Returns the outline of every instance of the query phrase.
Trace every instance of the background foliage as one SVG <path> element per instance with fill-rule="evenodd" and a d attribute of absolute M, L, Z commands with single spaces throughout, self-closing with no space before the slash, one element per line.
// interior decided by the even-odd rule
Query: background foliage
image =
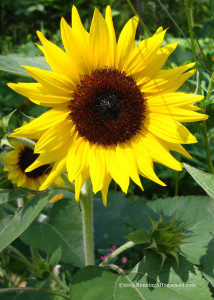
<path fill-rule="evenodd" d="M 39 289 L 52 289 L 56 292 L 67 292 L 67 287 L 72 282 L 69 299 L 103 299 L 116 293 L 116 299 L 181 299 L 211 299 L 214 292 L 213 230 L 214 196 L 213 175 L 201 173 L 209 171 L 204 143 L 202 123 L 187 124 L 198 140 L 198 144 L 190 145 L 185 147 L 193 157 L 192 161 L 177 155 L 177 158 L 191 166 L 178 173 L 155 163 L 155 169 L 159 177 L 166 183 L 168 187 L 161 187 L 146 179 L 142 179 L 145 190 L 143 194 L 132 182 L 129 188 L 128 195 L 124 195 L 114 183 L 110 185 L 109 205 L 105 209 L 98 193 L 94 199 L 96 263 L 101 263 L 100 257 L 109 253 L 109 249 L 114 245 L 118 247 L 126 241 L 124 236 L 136 229 L 150 230 L 151 224 L 146 214 L 157 220 L 159 210 L 163 214 L 166 221 L 170 219 L 174 213 L 181 217 L 180 222 L 189 222 L 187 232 L 192 234 L 191 240 L 181 248 L 186 258 L 182 255 L 178 273 L 173 258 L 169 259 L 160 272 L 160 260 L 154 252 L 147 255 L 140 245 L 126 251 L 125 255 L 128 261 L 125 265 L 121 261 L 121 255 L 112 262 L 125 270 L 125 277 L 94 265 L 81 269 L 84 265 L 81 222 L 79 206 L 69 192 L 51 190 L 41 197 L 27 190 L 14 190 L 2 168 L 0 172 L 0 250 L 4 249 L 0 254 L 0 288 L 27 286 Z M 88 30 L 95 6 L 104 14 L 106 3 L 111 5 L 117 36 L 125 23 L 133 14 L 126 1 L 118 0 L 81 0 L 77 1 L 57 0 L 0 0 L 0 69 L 5 71 L 0 71 L 0 115 L 5 116 L 17 108 L 10 121 L 10 131 L 21 125 L 26 116 L 38 117 L 46 109 L 35 105 L 21 95 L 16 94 L 6 86 L 7 82 L 30 81 L 19 65 L 27 60 L 32 65 L 39 66 L 41 62 L 41 53 L 35 45 L 38 41 L 36 30 L 41 30 L 46 37 L 58 45 L 62 46 L 59 29 L 61 15 L 70 23 L 71 8 L 73 4 L 77 6 L 84 25 Z M 202 93 L 206 97 L 200 106 L 210 117 L 207 122 L 208 136 L 212 160 L 214 160 L 214 104 L 214 91 L 212 87 L 209 99 L 206 98 L 214 67 L 213 29 L 214 25 L 214 0 L 189 0 L 191 21 L 195 34 L 195 41 L 200 81 L 200 86 L 196 75 L 187 82 L 181 90 Z M 192 47 L 190 43 L 188 26 L 183 1 L 157 0 L 149 1 L 137 0 L 133 3 L 142 19 L 153 34 L 160 25 L 168 29 L 165 44 L 178 39 L 178 47 L 170 58 L 170 62 L 173 67 L 193 61 Z M 196 283 L 196 288 L 172 289 L 166 287 L 159 289 L 132 289 L 120 288 L 120 284 L 135 283 L 153 283 L 158 281 L 166 283 L 175 282 Z M 17 299 L 21 300 L 32 299 L 50 299 L 59 300 L 63 297 L 29 290 L 21 294 L 8 293 L 0 295 L 0 299 Z M 61 192 L 65 198 L 54 204 L 47 202 L 55 195 Z M 137 34 L 137 39 L 148 37 L 140 25 Z M 21 208 L 17 207 L 17 198 L 25 204 Z M 40 211 L 45 217 L 44 221 L 36 217 Z M 58 264 L 60 266 L 59 277 L 55 277 Z M 104 282 L 109 282 L 104 291 L 101 287 Z M 28 196 L 32 197 L 30 202 Z"/>

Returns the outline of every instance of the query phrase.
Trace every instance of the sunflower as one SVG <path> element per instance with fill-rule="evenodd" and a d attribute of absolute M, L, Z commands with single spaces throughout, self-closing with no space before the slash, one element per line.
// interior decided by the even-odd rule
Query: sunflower
<path fill-rule="evenodd" d="M 39 167 L 30 172 L 25 173 L 25 169 L 31 165 L 35 161 L 39 155 L 34 153 L 33 149 L 26 146 L 21 143 L 12 141 L 11 144 L 14 148 L 14 150 L 9 151 L 6 156 L 1 157 L 7 166 L 3 169 L 8 172 L 8 179 L 10 180 L 19 187 L 24 187 L 33 190 L 39 190 L 40 187 L 47 178 L 51 171 L 51 166 L 48 164 Z M 59 177 L 55 179 L 54 184 L 64 184 L 64 181 Z"/>
<path fill-rule="evenodd" d="M 137 15 L 130 19 L 123 28 L 117 42 L 110 9 L 107 5 L 105 19 L 95 7 L 95 10 L 89 32 L 84 29 L 76 7 L 72 7 L 72 28 L 61 18 L 61 34 L 65 52 L 46 39 L 42 33 L 38 31 L 38 36 L 42 44 L 39 48 L 43 53 L 52 71 L 50 71 L 28 66 L 24 66 L 27 71 L 37 82 L 33 83 L 8 84 L 13 90 L 27 97 L 34 103 L 52 108 L 29 124 L 15 130 L 13 137 L 23 136 L 34 139 L 39 138 L 34 151 L 40 155 L 26 171 L 32 171 L 36 168 L 46 164 L 54 163 L 53 168 L 40 188 L 42 190 L 48 188 L 59 175 L 66 170 L 70 181 L 75 181 L 75 194 L 78 201 L 81 186 L 90 176 L 94 193 L 101 191 L 104 204 L 106 205 L 108 188 L 112 178 L 126 194 L 129 184 L 130 178 L 143 190 L 139 175 L 148 178 L 161 185 L 165 185 L 157 176 L 154 171 L 153 162 L 157 162 L 175 170 L 182 170 L 183 165 L 172 156 L 170 151 L 176 151 L 188 157 L 191 157 L 181 145 L 197 142 L 195 138 L 181 123 L 205 120 L 208 116 L 197 113 L 198 108 L 191 104 L 200 101 L 203 97 L 198 95 L 175 92 L 196 70 L 191 70 L 195 63 L 166 70 L 161 70 L 169 56 L 176 48 L 177 42 L 161 47 L 166 30 L 160 27 L 153 36 L 140 42 L 135 46 L 135 33 L 139 21 Z"/>

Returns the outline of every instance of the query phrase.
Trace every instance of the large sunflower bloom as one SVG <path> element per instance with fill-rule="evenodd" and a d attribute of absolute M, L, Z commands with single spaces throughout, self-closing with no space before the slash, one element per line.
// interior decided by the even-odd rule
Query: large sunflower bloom
<path fill-rule="evenodd" d="M 6 156 L 2 156 L 2 158 L 7 167 L 4 168 L 5 171 L 8 172 L 8 178 L 11 182 L 19 187 L 24 187 L 33 190 L 38 190 L 42 184 L 47 178 L 51 171 L 51 166 L 47 164 L 39 167 L 30 172 L 25 173 L 25 169 L 31 165 L 36 159 L 40 155 L 33 153 L 33 149 L 32 149 L 18 142 L 12 141 L 11 144 L 14 148 L 14 149 L 8 152 Z M 64 181 L 59 177 L 54 180 L 53 184 L 63 185 Z"/>
<path fill-rule="evenodd" d="M 16 130 L 11 136 L 23 136 L 34 139 L 39 138 L 34 151 L 40 154 L 38 158 L 26 171 L 31 171 L 45 164 L 54 163 L 53 169 L 40 188 L 42 190 L 48 188 L 60 173 L 67 169 L 69 181 L 75 181 L 76 198 L 78 201 L 81 185 L 90 177 L 92 182 L 94 194 L 101 190 L 104 203 L 106 205 L 108 188 L 112 178 L 126 194 L 129 184 L 130 177 L 143 190 L 139 174 L 159 184 L 165 185 L 154 173 L 153 162 L 157 162 L 176 170 L 182 170 L 182 164 L 171 155 L 169 151 L 176 151 L 186 156 L 191 157 L 180 144 L 196 143 L 196 138 L 179 122 L 192 122 L 206 119 L 207 117 L 196 112 L 197 108 L 191 104 L 201 100 L 202 96 L 175 92 L 183 83 L 187 79 L 194 74 L 195 70 L 187 71 L 193 67 L 194 63 L 168 70 L 161 70 L 169 55 L 175 50 L 177 43 L 173 42 L 167 46 L 161 47 L 166 31 L 161 26 L 153 36 L 140 42 L 135 47 L 135 35 L 138 22 L 137 15 L 130 19 L 124 27 L 117 42 L 113 25 L 110 7 L 107 5 L 105 19 L 96 8 L 94 14 L 89 33 L 84 29 L 76 8 L 72 7 L 72 28 L 61 18 L 61 34 L 65 52 L 45 38 L 42 33 L 38 32 L 39 38 L 43 46 L 38 46 L 43 53 L 52 71 L 43 70 L 33 67 L 25 66 L 26 71 L 39 83 L 28 83 L 8 84 L 12 89 L 29 98 L 33 103 L 52 108 L 30 123 Z"/>

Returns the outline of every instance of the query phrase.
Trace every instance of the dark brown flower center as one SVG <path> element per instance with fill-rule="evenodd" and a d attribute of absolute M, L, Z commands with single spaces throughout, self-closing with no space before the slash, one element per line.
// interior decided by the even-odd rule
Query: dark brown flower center
<path fill-rule="evenodd" d="M 93 143 L 97 143 L 103 145 L 111 145 L 125 142 L 131 139 L 141 128 L 143 120 L 145 117 L 145 100 L 133 78 L 126 76 L 125 72 L 120 72 L 116 70 L 106 69 L 101 70 L 95 70 L 89 75 L 85 75 L 80 84 L 76 86 L 70 106 L 71 111 L 70 114 L 80 135 Z"/>
<path fill-rule="evenodd" d="M 23 150 L 20 152 L 19 157 L 19 166 L 23 173 L 24 172 L 26 175 L 27 177 L 34 178 L 41 176 L 50 172 L 50 165 L 47 164 L 39 167 L 30 172 L 27 172 L 25 173 L 25 169 L 29 167 L 39 156 L 39 154 L 35 154 L 33 150 L 34 149 L 28 148 L 30 147 L 25 146 Z"/>

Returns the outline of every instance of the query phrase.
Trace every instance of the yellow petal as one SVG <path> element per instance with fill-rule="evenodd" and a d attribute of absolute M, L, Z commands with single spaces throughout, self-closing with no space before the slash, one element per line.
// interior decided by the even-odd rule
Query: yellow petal
<path fill-rule="evenodd" d="M 115 63 L 116 47 L 116 37 L 114 28 L 112 18 L 111 9 L 109 5 L 106 8 L 105 20 L 109 31 L 109 55 L 107 61 L 107 63 L 108 67 L 113 68 L 115 67 Z"/>
<path fill-rule="evenodd" d="M 67 77 L 65 75 L 35 68 L 36 67 L 23 66 L 29 74 L 32 77 L 40 83 L 47 89 L 53 92 L 57 95 L 64 96 L 72 96 L 72 93 L 75 87 L 74 83 Z"/>
<path fill-rule="evenodd" d="M 52 127 L 53 126 L 58 126 L 58 124 L 62 122 L 66 119 L 69 114 L 69 110 L 68 112 L 62 110 L 52 109 L 51 109 L 35 119 L 31 122 L 19 128 L 15 129 L 15 131 L 9 136 L 14 137 L 19 137 L 21 136 L 34 139 L 38 139 L 44 131 L 50 128 L 50 123 Z"/>
<path fill-rule="evenodd" d="M 115 148 L 111 148 L 107 149 L 105 155 L 106 159 L 106 163 L 108 170 L 108 172 L 114 180 L 115 182 L 119 184 L 121 188 L 124 193 L 127 193 L 128 188 L 129 184 L 129 174 L 128 174 L 126 165 L 124 165 L 124 161 L 120 159 L 120 157 L 118 154 L 117 147 Z"/>
<path fill-rule="evenodd" d="M 109 33 L 107 25 L 103 17 L 99 11 L 95 8 L 93 17 L 90 29 L 89 42 L 89 48 L 93 63 L 94 70 L 95 69 L 100 69 L 105 67 L 106 65 L 108 55 L 109 43 Z"/>
<path fill-rule="evenodd" d="M 67 76 L 67 77 L 71 79 L 72 82 L 78 83 L 79 81 L 79 76 L 77 67 L 74 60 L 72 60 L 72 57 L 70 57 L 61 49 L 57 46 L 51 42 L 47 40 L 41 32 L 37 31 L 37 34 L 40 40 L 44 47 L 38 46 L 40 49 L 44 54 L 48 63 L 53 71 Z"/>
<path fill-rule="evenodd" d="M 163 94 L 156 96 L 157 95 L 146 96 L 146 102 L 149 108 L 152 107 L 157 106 L 155 107 L 168 106 L 182 106 L 191 103 L 195 103 L 201 101 L 203 98 L 203 96 L 199 95 L 192 94 L 178 93 L 165 93 L 167 94 Z"/>
<path fill-rule="evenodd" d="M 75 197 L 76 201 L 79 201 L 79 197 L 81 188 L 86 180 L 89 178 L 89 173 L 88 169 L 86 170 L 78 175 L 78 176 L 75 180 Z"/>
<path fill-rule="evenodd" d="M 82 171 L 88 168 L 89 159 L 88 158 L 90 151 L 90 145 L 88 141 L 86 141 L 81 137 L 77 137 L 74 135 L 72 140 L 70 144 L 71 144 L 70 148 L 68 152 L 67 160 L 66 164 L 68 173 L 68 177 L 71 182 L 77 178 Z"/>
<path fill-rule="evenodd" d="M 123 66 L 130 53 L 134 48 L 135 44 L 135 35 L 139 20 L 139 18 L 138 16 L 134 16 L 129 20 L 123 28 L 121 32 L 119 37 L 117 46 L 116 63 L 116 69 L 120 70 L 119 71 L 123 69 Z"/>
<path fill-rule="evenodd" d="M 109 185 L 112 179 L 112 178 L 108 172 L 105 177 L 105 180 L 104 185 L 101 191 L 102 195 L 103 203 L 105 207 L 107 204 L 107 196 Z"/>
<path fill-rule="evenodd" d="M 77 10 L 75 6 L 73 4 L 72 11 L 72 17 L 71 15 L 72 21 L 72 28 L 80 38 L 81 37 L 83 44 L 87 44 L 89 40 L 89 36 L 88 32 L 87 32 L 82 24 L 80 17 Z"/>
<path fill-rule="evenodd" d="M 153 60 L 163 41 L 166 30 L 165 31 L 161 31 L 153 36 L 140 42 L 133 50 L 129 52 L 129 55 L 124 65 L 122 70 L 126 72 L 127 76 L 131 76 L 146 68 L 147 65 Z"/>
<path fill-rule="evenodd" d="M 172 43 L 159 49 L 156 54 L 152 57 L 149 62 L 146 62 L 145 67 L 142 66 L 141 71 L 139 69 L 139 73 L 134 75 L 136 81 L 138 85 L 140 85 L 146 82 L 152 78 L 156 76 L 156 75 L 160 70 L 163 66 L 171 53 L 176 49 L 177 45 L 177 41 L 176 41 Z"/>
<path fill-rule="evenodd" d="M 153 106 L 149 106 L 147 112 L 151 113 L 155 113 L 159 115 L 163 115 L 162 118 L 165 118 L 165 115 L 169 115 L 179 122 L 193 122 L 198 121 L 205 120 L 209 117 L 207 115 L 198 113 L 190 110 L 182 109 L 177 107 L 169 106 L 161 106 L 157 107 Z"/>
<path fill-rule="evenodd" d="M 93 192 L 96 193 L 102 189 L 103 188 L 104 180 L 104 179 L 106 175 L 106 168 L 105 157 L 105 153 L 102 148 L 103 147 L 100 147 L 95 144 L 95 145 L 92 146 L 91 149 L 89 156 L 89 165 L 90 177 L 92 182 L 93 188 Z"/>
<path fill-rule="evenodd" d="M 166 148 L 164 143 L 162 143 L 162 141 L 151 134 L 150 133 L 146 133 L 146 134 L 138 144 L 138 151 L 142 151 L 142 153 L 146 153 L 151 157 L 153 161 L 158 162 L 170 168 L 178 171 L 182 170 L 182 164 L 175 159 L 170 153 L 168 149 L 169 148 Z"/>
<path fill-rule="evenodd" d="M 39 83 L 19 83 L 15 84 L 11 83 L 8 83 L 8 86 L 15 91 L 20 94 L 28 98 L 33 102 L 37 104 L 49 107 L 53 107 L 57 105 L 61 106 L 68 106 L 68 105 L 71 100 L 71 96 L 64 96 L 62 92 L 62 96 L 50 93 L 52 92 L 52 91 L 45 88 Z"/>
<path fill-rule="evenodd" d="M 84 34 L 82 30 L 78 28 L 79 29 L 72 28 L 68 25 L 64 18 L 62 18 L 61 21 L 61 32 L 63 44 L 66 51 L 70 57 L 74 60 L 76 64 L 78 69 L 78 73 L 82 75 L 90 73 L 92 69 L 92 64 L 90 60 L 91 59 L 89 53 L 89 36 Z M 74 72 L 73 70 L 70 71 Z"/>
<path fill-rule="evenodd" d="M 171 116 L 166 116 L 166 114 L 163 118 L 162 116 L 163 115 L 159 114 L 150 113 L 146 118 L 144 124 L 145 127 L 147 128 L 149 132 L 162 139 L 172 143 L 179 143 L 183 144 L 196 143 L 197 141 L 193 135 L 181 124 L 175 120 L 176 119 Z"/>
<path fill-rule="evenodd" d="M 56 179 L 65 169 L 66 161 L 66 156 L 65 158 L 60 160 L 60 161 L 55 162 L 54 166 L 51 172 L 48 176 L 47 178 L 39 189 L 39 190 L 43 190 L 48 188 L 53 184 Z"/>
<path fill-rule="evenodd" d="M 186 73 L 182 75 L 187 70 L 195 65 L 195 63 L 192 63 L 185 66 L 175 68 L 168 70 L 161 70 L 155 77 L 151 79 L 147 82 L 141 85 L 140 86 L 141 92 L 146 93 L 157 93 L 169 88 L 169 86 L 171 90 L 173 85 L 173 90 L 175 90 L 181 85 L 182 85 L 184 81 L 192 75 L 195 71 L 195 70 L 191 71 L 191 73 Z M 185 78 L 187 74 L 189 77 Z M 176 84 L 176 89 L 174 87 Z"/>

